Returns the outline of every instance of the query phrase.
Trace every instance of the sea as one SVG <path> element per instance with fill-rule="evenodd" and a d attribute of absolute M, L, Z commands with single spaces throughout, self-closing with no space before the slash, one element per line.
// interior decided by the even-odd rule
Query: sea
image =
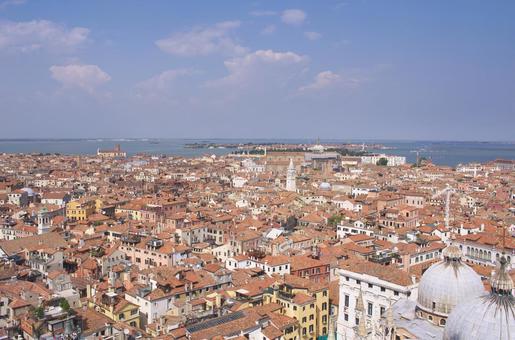
<path fill-rule="evenodd" d="M 0 153 L 55 153 L 69 155 L 79 154 L 84 155 L 94 155 L 98 149 L 112 149 L 116 143 L 129 155 L 144 153 L 155 155 L 174 155 L 186 157 L 196 157 L 204 155 L 225 155 L 235 150 L 230 148 L 195 148 L 187 147 L 188 144 L 201 143 L 201 144 L 274 143 L 309 144 L 316 141 L 309 139 L 175 139 L 171 138 L 153 139 L 133 139 L 122 139 L 0 139 Z M 368 149 L 367 151 L 406 156 L 407 162 L 414 163 L 417 156 L 431 159 L 434 164 L 453 166 L 470 163 L 483 163 L 497 159 L 506 159 L 515 160 L 515 142 L 435 141 L 413 141 L 338 139 L 320 139 L 321 144 L 349 143 L 382 144 L 386 149 L 374 150 Z"/>

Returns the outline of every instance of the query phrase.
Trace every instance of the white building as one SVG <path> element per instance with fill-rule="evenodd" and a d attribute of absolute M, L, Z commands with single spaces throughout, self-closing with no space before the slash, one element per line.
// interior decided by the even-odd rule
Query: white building
<path fill-rule="evenodd" d="M 237 188 L 241 188 L 246 184 L 248 180 L 247 179 L 242 177 L 237 176 L 232 179 L 232 181 L 233 187 Z"/>
<path fill-rule="evenodd" d="M 368 228 L 360 221 L 355 221 L 353 224 L 344 222 L 337 225 L 337 238 L 342 239 L 352 235 L 357 235 L 359 234 L 364 235 L 371 236 L 375 235 L 373 230 Z"/>
<path fill-rule="evenodd" d="M 339 308 L 337 324 L 337 334 L 339 340 L 356 340 L 358 333 L 373 329 L 378 328 L 381 317 L 393 302 L 402 298 L 416 300 L 417 296 L 417 282 L 407 272 L 367 261 L 352 261 L 343 265 L 339 272 Z"/>
<path fill-rule="evenodd" d="M 381 158 L 385 158 L 388 162 L 387 161 L 387 166 L 398 166 L 406 164 L 406 157 L 402 156 L 393 155 L 379 154 L 373 154 L 369 155 L 361 156 L 361 160 L 362 164 L 371 164 L 375 165 Z"/>

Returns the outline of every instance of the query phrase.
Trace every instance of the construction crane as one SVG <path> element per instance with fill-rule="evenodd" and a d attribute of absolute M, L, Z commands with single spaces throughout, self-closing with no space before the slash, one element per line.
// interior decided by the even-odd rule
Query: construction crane
<path fill-rule="evenodd" d="M 450 202 L 451 194 L 456 193 L 456 189 L 452 188 L 448 183 L 445 188 L 433 195 L 432 198 L 434 199 L 441 196 L 445 194 L 446 195 L 445 208 L 445 227 L 449 227 L 450 219 Z"/>

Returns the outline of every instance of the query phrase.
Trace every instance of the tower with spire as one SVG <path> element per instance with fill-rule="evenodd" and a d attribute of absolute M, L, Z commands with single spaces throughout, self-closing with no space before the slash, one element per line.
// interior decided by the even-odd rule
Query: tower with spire
<path fill-rule="evenodd" d="M 296 171 L 295 166 L 293 162 L 293 159 L 290 158 L 290 162 L 287 171 L 286 185 L 286 189 L 287 191 L 296 192 Z"/>

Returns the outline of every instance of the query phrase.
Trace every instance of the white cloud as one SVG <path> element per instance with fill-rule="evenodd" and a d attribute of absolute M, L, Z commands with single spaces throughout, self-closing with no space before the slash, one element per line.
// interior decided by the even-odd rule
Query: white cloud
<path fill-rule="evenodd" d="M 277 12 L 268 10 L 258 10 L 250 12 L 250 15 L 259 17 L 264 16 L 273 16 L 277 15 Z"/>
<path fill-rule="evenodd" d="M 289 9 L 282 12 L 281 19 L 284 23 L 291 25 L 301 25 L 305 20 L 307 16 L 305 12 L 299 9 Z"/>
<path fill-rule="evenodd" d="M 170 37 L 156 41 L 157 46 L 162 50 L 173 55 L 184 56 L 188 56 L 207 55 L 217 53 L 228 55 L 239 55 L 247 52 L 246 48 L 237 44 L 230 35 L 232 31 L 240 26 L 240 21 L 225 21 L 210 27 L 197 27 L 187 32 L 180 32 L 172 34 Z"/>
<path fill-rule="evenodd" d="M 264 35 L 273 34 L 276 30 L 276 26 L 272 24 L 268 25 L 261 31 L 261 34 L 266 34 Z"/>
<path fill-rule="evenodd" d="M 0 10 L 4 9 L 10 6 L 15 6 L 22 5 L 26 3 L 26 0 L 3 0 L 5 1 L 0 1 Z"/>
<path fill-rule="evenodd" d="M 341 82 L 342 78 L 340 75 L 335 73 L 331 71 L 324 71 L 317 74 L 314 79 L 312 83 L 302 87 L 299 89 L 300 91 L 319 90 L 329 87 L 337 83 Z"/>
<path fill-rule="evenodd" d="M 226 77 L 206 83 L 209 87 L 228 86 L 234 86 L 236 90 L 252 87 L 264 89 L 267 88 L 284 87 L 286 83 L 300 73 L 302 68 L 308 60 L 308 58 L 297 54 L 293 52 L 277 52 L 270 50 L 259 50 L 240 57 L 231 59 L 224 62 L 224 64 L 229 73 Z"/>
<path fill-rule="evenodd" d="M 320 33 L 312 31 L 307 31 L 309 32 L 305 32 L 304 34 L 307 39 L 312 41 L 320 39 L 323 36 Z"/>
<path fill-rule="evenodd" d="M 50 51 L 69 50 L 77 47 L 86 42 L 90 31 L 86 28 L 80 27 L 76 27 L 69 29 L 64 26 L 45 20 L 35 20 L 24 22 L 0 22 L 0 49 L 11 49 L 17 51 L 28 52 L 41 49 L 46 49 Z"/>
<path fill-rule="evenodd" d="M 50 67 L 51 77 L 60 83 L 66 88 L 79 88 L 91 94 L 95 93 L 97 87 L 106 83 L 112 79 L 109 75 L 96 65 L 71 64 L 69 65 L 59 66 L 55 65 Z"/>
<path fill-rule="evenodd" d="M 136 85 L 137 93 L 137 97 L 151 98 L 166 95 L 176 80 L 181 77 L 190 76 L 197 73 L 197 71 L 190 69 L 170 69 L 172 70 L 167 70 L 140 83 Z"/>
<path fill-rule="evenodd" d="M 299 88 L 299 92 L 318 91 L 327 89 L 337 87 L 355 88 L 361 85 L 365 80 L 365 79 L 357 75 L 344 77 L 341 75 L 328 70 L 318 73 L 314 78 L 313 82 L 307 85 L 303 86 Z"/>

